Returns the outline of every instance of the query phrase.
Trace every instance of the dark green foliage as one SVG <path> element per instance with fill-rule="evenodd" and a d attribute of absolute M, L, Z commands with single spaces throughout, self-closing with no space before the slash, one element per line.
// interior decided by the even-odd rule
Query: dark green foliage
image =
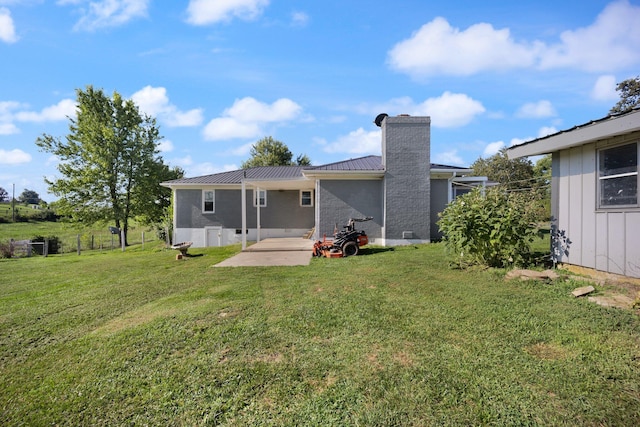
<path fill-rule="evenodd" d="M 438 224 L 444 235 L 445 245 L 453 260 L 461 265 L 479 264 L 494 267 L 502 267 L 527 264 L 531 252 L 530 244 L 537 235 L 536 212 L 531 207 L 531 194 L 519 192 L 507 192 L 499 188 L 487 189 L 485 196 L 480 188 L 457 198 L 441 213 Z"/>
<path fill-rule="evenodd" d="M 622 113 L 627 112 L 640 105 L 640 76 L 628 79 L 617 84 L 616 89 L 619 93 L 621 98 L 615 106 L 610 109 L 610 114 Z"/>
<path fill-rule="evenodd" d="M 252 167 L 265 166 L 284 166 L 295 165 L 306 166 L 310 165 L 310 159 L 304 154 L 297 156 L 295 162 L 293 160 L 293 154 L 285 144 L 268 136 L 258 141 L 252 146 L 250 159 L 242 163 L 242 168 L 247 169 Z"/>
<path fill-rule="evenodd" d="M 36 204 L 40 203 L 41 200 L 39 194 L 33 190 L 25 189 L 18 198 L 18 199 L 21 203 L 30 204 Z"/>

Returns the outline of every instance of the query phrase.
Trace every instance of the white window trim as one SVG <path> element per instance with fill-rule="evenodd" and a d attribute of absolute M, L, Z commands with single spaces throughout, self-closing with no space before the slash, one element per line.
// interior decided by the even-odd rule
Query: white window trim
<path fill-rule="evenodd" d="M 202 192 L 202 212 L 205 214 L 210 214 L 215 213 L 215 204 L 216 206 L 215 199 L 215 190 L 207 189 L 203 189 Z M 213 195 L 213 209 L 210 211 L 205 210 L 205 204 L 206 198 L 205 196 L 207 192 L 211 192 Z"/>
<path fill-rule="evenodd" d="M 261 204 L 260 207 L 262 208 L 267 207 L 267 190 L 265 189 L 260 189 L 260 193 L 264 193 L 264 204 Z M 257 191 L 255 188 L 253 191 L 253 206 L 256 207 L 258 206 L 258 199 L 256 195 Z"/>
<path fill-rule="evenodd" d="M 313 207 L 314 205 L 314 191 L 312 190 L 300 190 L 299 195 L 300 206 L 303 207 Z M 306 192 L 310 193 L 310 204 L 303 204 L 303 193 Z"/>
<path fill-rule="evenodd" d="M 638 170 L 640 167 L 640 142 L 636 141 L 637 142 L 629 142 L 603 147 L 597 150 L 597 155 L 596 159 L 597 165 L 597 181 L 596 198 L 597 208 L 602 210 L 621 209 L 636 208 L 640 207 L 640 198 L 637 198 L 637 204 L 617 205 L 605 205 L 601 204 L 602 181 L 610 179 L 621 178 L 631 176 L 638 176 Z M 638 158 L 636 162 L 636 171 L 612 175 L 600 176 L 600 157 L 605 150 L 632 144 L 637 144 L 637 152 Z M 640 188 L 639 184 L 638 188 Z"/>

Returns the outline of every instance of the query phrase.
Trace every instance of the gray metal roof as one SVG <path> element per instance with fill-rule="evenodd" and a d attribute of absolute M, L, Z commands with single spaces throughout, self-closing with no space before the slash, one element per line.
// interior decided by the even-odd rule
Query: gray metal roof
<path fill-rule="evenodd" d="M 328 171 L 380 171 L 384 170 L 381 156 L 370 155 L 370 156 L 347 160 L 328 164 L 314 167 L 308 167 L 304 170 L 317 171 L 321 170 Z"/>
<path fill-rule="evenodd" d="M 259 167 L 255 167 L 244 170 L 243 169 L 189 178 L 183 178 L 169 181 L 162 183 L 167 185 L 178 184 L 240 184 L 243 178 L 250 180 L 266 180 L 273 179 L 277 180 L 288 179 L 299 179 L 303 178 L 302 171 L 305 167 L 299 166 L 263 166 Z"/>
<path fill-rule="evenodd" d="M 168 186 L 181 184 L 226 185 L 240 184 L 244 178 L 257 181 L 264 180 L 287 180 L 304 179 L 303 171 L 330 171 L 343 172 L 360 171 L 364 172 L 369 171 L 384 171 L 381 156 L 371 155 L 363 157 L 317 166 L 267 166 L 255 167 L 244 170 L 243 169 L 189 178 L 183 178 L 165 182 L 163 184 Z M 460 167 L 436 164 L 431 163 L 431 169 L 447 169 L 456 170 L 465 169 Z"/>

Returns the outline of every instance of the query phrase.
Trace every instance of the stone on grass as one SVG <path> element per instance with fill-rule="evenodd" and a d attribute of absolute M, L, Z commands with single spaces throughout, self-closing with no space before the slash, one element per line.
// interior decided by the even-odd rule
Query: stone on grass
<path fill-rule="evenodd" d="M 573 292 L 572 290 L 572 294 L 574 297 L 578 297 L 586 295 L 595 291 L 595 288 L 592 286 L 588 286 L 584 287 L 576 288 Z"/>
<path fill-rule="evenodd" d="M 557 273 L 551 270 L 539 271 L 524 269 L 516 269 L 510 271 L 506 274 L 505 278 L 509 280 L 519 278 L 523 280 L 553 281 L 559 277 Z"/>

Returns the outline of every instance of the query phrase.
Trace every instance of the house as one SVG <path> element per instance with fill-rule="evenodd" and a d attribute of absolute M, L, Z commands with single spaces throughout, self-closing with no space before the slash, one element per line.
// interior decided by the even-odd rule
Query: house
<path fill-rule="evenodd" d="M 482 177 L 469 178 L 470 169 L 430 163 L 430 118 L 404 115 L 393 117 L 382 114 L 376 120 L 382 131 L 382 156 L 367 156 L 319 166 L 265 166 L 169 181 L 161 184 L 172 189 L 173 201 L 174 241 L 192 241 L 193 247 L 220 246 L 242 242 L 244 248 L 247 239 L 257 241 L 269 237 L 296 237 L 311 234 L 317 239 L 333 235 L 334 231 L 346 224 L 349 218 L 373 217 L 373 221 L 361 223 L 371 242 L 380 245 L 397 245 L 429 242 L 440 237 L 436 223 L 437 215 L 456 194 L 471 185 L 481 184 L 487 179 Z"/>
<path fill-rule="evenodd" d="M 507 150 L 508 158 L 515 158 L 552 153 L 552 215 L 555 219 L 558 230 L 564 231 L 571 242 L 565 254 L 564 248 L 552 247 L 552 252 L 559 255 L 559 262 L 632 277 L 640 278 L 640 205 L 638 199 L 638 171 L 640 135 L 640 109 L 635 109 L 626 113 L 609 116 L 545 137 L 514 146 Z"/>

